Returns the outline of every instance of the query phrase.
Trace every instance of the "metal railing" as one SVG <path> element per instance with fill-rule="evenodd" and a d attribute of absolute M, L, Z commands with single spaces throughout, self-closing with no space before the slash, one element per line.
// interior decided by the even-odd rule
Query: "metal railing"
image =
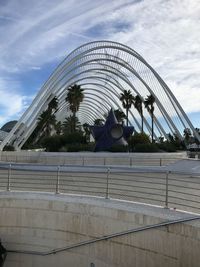
<path fill-rule="evenodd" d="M 120 232 L 113 233 L 108 235 L 106 235 L 88 240 L 87 240 L 70 245 L 64 247 L 53 249 L 45 252 L 26 250 L 8 250 L 9 253 L 16 253 L 33 255 L 46 256 L 58 253 L 65 251 L 71 250 L 77 248 L 95 243 L 103 241 L 108 240 L 126 235 L 133 234 L 162 227 L 183 223 L 189 222 L 200 219 L 200 216 L 194 216 L 192 217 L 187 217 L 179 219 L 173 220 L 167 220 L 167 221 L 151 225 L 144 226 L 127 230 Z"/>
<path fill-rule="evenodd" d="M 183 173 L 164 171 L 147 168 L 115 167 L 103 167 L 61 166 L 43 166 L 25 165 L 21 166 L 16 164 L 10 164 L 0 168 L 0 190 L 7 191 L 48 192 L 58 194 L 70 194 L 101 197 L 107 199 L 111 198 L 162 206 L 162 207 L 169 208 L 179 209 L 192 212 L 200 213 L 200 174 L 196 173 Z"/>

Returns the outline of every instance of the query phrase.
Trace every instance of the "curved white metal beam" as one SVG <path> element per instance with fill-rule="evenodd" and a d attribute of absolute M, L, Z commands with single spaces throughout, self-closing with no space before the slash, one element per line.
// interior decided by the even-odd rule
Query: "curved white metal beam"
<path fill-rule="evenodd" d="M 117 96 L 124 89 L 130 89 L 144 100 L 144 94 L 150 93 L 156 98 L 156 106 L 160 111 L 163 118 L 172 133 L 176 132 L 181 140 L 183 138 L 178 125 L 176 125 L 176 120 L 182 128 L 189 128 L 200 142 L 200 137 L 175 97 L 169 88 L 159 75 L 137 52 L 130 48 L 117 42 L 103 41 L 96 41 L 81 46 L 70 53 L 56 69 L 43 86 L 30 106 L 15 126 L 1 144 L 0 149 L 3 149 L 4 145 L 14 143 L 16 149 L 20 148 L 20 144 L 31 134 L 37 122 L 37 119 L 41 113 L 47 106 L 51 99 L 55 96 L 60 96 L 59 101 L 63 103 L 64 92 L 65 88 L 75 81 L 79 81 L 81 84 L 81 79 L 88 79 L 90 83 L 94 83 L 100 79 L 105 81 L 107 92 L 112 94 L 115 89 Z M 167 135 L 166 130 L 159 121 L 159 117 L 155 114 L 155 123 L 159 131 Z M 140 125 L 137 120 L 132 114 L 133 119 L 136 124 Z M 109 99 L 114 105 L 117 99 Z M 107 99 L 105 94 L 101 94 L 103 98 Z M 64 108 L 60 107 L 58 113 Z M 146 121 L 148 130 L 149 128 L 148 122 Z M 109 103 L 104 102 L 105 106 Z M 95 100 L 90 99 L 94 103 Z M 125 84 L 127 88 L 124 88 Z M 113 87 L 113 92 L 111 89 Z"/>

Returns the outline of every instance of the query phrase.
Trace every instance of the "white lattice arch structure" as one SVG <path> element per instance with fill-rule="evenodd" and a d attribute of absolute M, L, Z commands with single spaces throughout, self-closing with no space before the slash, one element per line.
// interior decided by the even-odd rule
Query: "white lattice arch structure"
<path fill-rule="evenodd" d="M 196 138 L 200 141 L 200 137 L 194 128 L 192 124 L 170 89 L 154 69 L 135 51 L 129 47 L 116 42 L 106 41 L 97 41 L 91 42 L 81 46 L 70 53 L 56 69 L 42 87 L 32 103 L 9 134 L 0 145 L 1 151 L 6 144 L 14 145 L 15 149 L 20 149 L 34 130 L 37 124 L 37 120 L 41 113 L 46 109 L 48 104 L 55 95 L 58 99 L 59 103 L 59 108 L 57 114 L 57 118 L 62 121 L 70 114 L 67 103 L 65 101 L 68 87 L 72 84 L 77 83 L 84 89 L 85 96 L 77 115 L 82 124 L 86 122 L 92 124 L 95 118 L 102 118 L 105 113 L 109 111 L 111 107 L 115 109 L 119 109 L 123 110 L 121 102 L 119 100 L 120 93 L 125 89 L 131 91 L 133 95 L 138 95 L 144 100 L 148 94 L 152 94 L 155 98 L 155 116 L 154 120 L 155 126 L 155 139 L 162 135 L 168 139 L 167 133 L 176 133 L 181 140 L 184 128 L 189 128 L 194 134 Z M 134 107 L 130 110 L 129 121 L 137 130 L 141 130 L 140 116 Z M 151 133 L 149 112 L 144 111 L 144 117 L 145 131 Z"/>

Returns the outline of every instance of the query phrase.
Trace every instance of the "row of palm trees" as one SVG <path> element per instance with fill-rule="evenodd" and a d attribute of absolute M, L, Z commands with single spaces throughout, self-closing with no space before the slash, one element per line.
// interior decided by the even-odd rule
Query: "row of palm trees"
<path fill-rule="evenodd" d="M 83 100 L 84 97 L 83 90 L 80 86 L 81 85 L 74 84 L 68 88 L 67 95 L 65 99 L 68 104 L 70 109 L 72 113 L 72 115 L 66 118 L 64 122 L 62 124 L 61 122 L 56 120 L 56 113 L 58 109 L 58 101 L 56 97 L 53 98 L 49 103 L 46 110 L 42 112 L 38 120 L 37 126 L 35 131 L 37 134 L 34 133 L 34 142 L 36 142 L 44 137 L 48 137 L 49 136 L 53 133 L 55 133 L 59 135 L 63 132 L 64 133 L 72 133 L 80 129 L 80 125 L 78 120 L 76 116 L 76 112 L 78 111 L 80 104 Z"/>
<path fill-rule="evenodd" d="M 69 106 L 69 108 L 72 113 L 73 114 L 66 119 L 62 125 L 61 122 L 56 122 L 56 118 L 55 114 L 58 109 L 58 101 L 56 97 L 53 98 L 48 105 L 48 108 L 41 115 L 38 120 L 38 126 L 44 134 L 45 136 L 49 136 L 53 128 L 54 128 L 57 134 L 61 133 L 62 129 L 64 129 L 68 132 L 74 132 L 78 129 L 80 129 L 80 127 L 76 114 L 79 109 L 80 105 L 84 98 L 84 91 L 79 84 L 74 84 L 69 86 L 67 91 L 67 95 L 65 99 Z M 125 119 L 128 126 L 128 113 L 132 106 L 136 108 L 139 113 L 141 117 L 141 130 L 143 133 L 143 123 L 144 119 L 143 112 L 143 104 L 148 111 L 151 117 L 152 125 L 152 141 L 153 143 L 154 123 L 154 107 L 155 99 L 153 95 L 149 95 L 144 101 L 139 95 L 133 96 L 130 90 L 124 90 L 120 95 L 120 100 L 124 109 L 126 110 L 126 116 L 122 111 L 118 109 L 114 111 L 117 118 L 121 122 Z M 101 123 L 98 118 L 94 123 L 97 125 Z M 84 128 L 87 128 L 87 125 L 84 125 Z"/>
<path fill-rule="evenodd" d="M 141 130 L 143 134 L 144 115 L 143 117 L 143 102 L 145 107 L 149 113 L 151 117 L 151 126 L 152 134 L 151 132 L 152 137 L 152 141 L 153 143 L 154 127 L 154 109 L 155 97 L 151 94 L 144 99 L 144 100 L 138 95 L 134 96 L 132 95 L 130 90 L 124 90 L 123 93 L 120 94 L 120 100 L 122 103 L 123 108 L 126 110 L 126 117 L 127 127 L 128 125 L 128 115 L 129 111 L 133 105 L 141 116 Z"/>
<path fill-rule="evenodd" d="M 45 136 L 49 136 L 53 128 L 57 129 L 56 128 L 57 123 L 56 119 L 56 115 L 55 115 L 57 111 L 58 107 L 58 101 L 56 97 L 54 97 L 49 103 L 47 109 L 41 113 L 40 117 L 38 119 L 37 129 L 39 132 Z"/>

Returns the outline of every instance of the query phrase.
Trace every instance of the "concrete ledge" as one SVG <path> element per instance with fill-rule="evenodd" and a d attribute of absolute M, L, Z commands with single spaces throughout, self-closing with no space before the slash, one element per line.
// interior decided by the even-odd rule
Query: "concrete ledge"
<path fill-rule="evenodd" d="M 186 152 L 174 153 L 110 153 L 106 152 L 100 153 L 86 152 L 68 153 L 44 152 L 22 151 L 9 152 L 5 151 L 0 151 L 0 160 L 4 162 L 14 162 L 33 163 L 37 163 L 57 165 L 81 165 L 85 166 L 92 165 L 110 165 L 133 166 L 143 166 L 147 165 L 150 166 L 154 166 L 165 165 L 174 162 L 179 159 L 186 158 Z"/>

